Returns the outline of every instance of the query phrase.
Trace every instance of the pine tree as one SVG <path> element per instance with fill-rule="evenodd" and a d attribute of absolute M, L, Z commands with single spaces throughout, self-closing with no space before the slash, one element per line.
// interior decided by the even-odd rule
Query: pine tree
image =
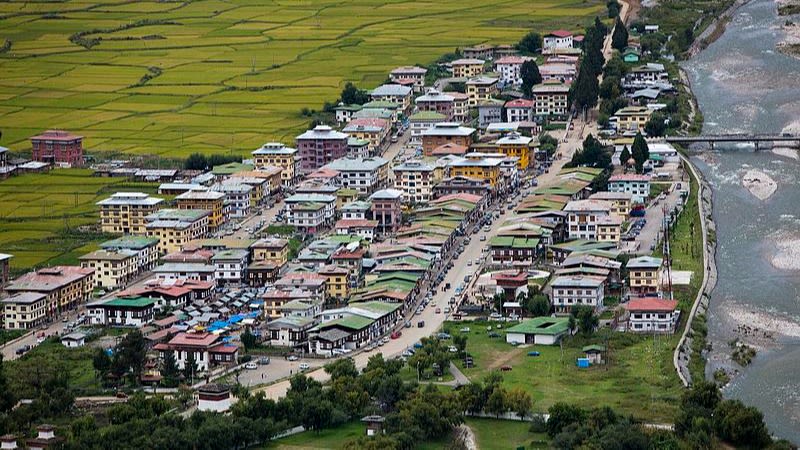
<path fill-rule="evenodd" d="M 637 173 L 642 173 L 644 164 L 649 158 L 649 151 L 647 143 L 642 134 L 638 132 L 634 139 L 632 147 L 632 156 L 635 161 L 636 169 Z"/>
<path fill-rule="evenodd" d="M 539 69 L 535 61 L 530 60 L 523 63 L 520 69 L 520 73 L 522 81 L 522 89 L 525 96 L 530 97 L 532 94 L 532 90 L 533 86 L 542 82 L 542 77 L 539 71 Z"/>
<path fill-rule="evenodd" d="M 627 29 L 622 21 L 617 16 L 616 22 L 612 36 L 611 44 L 613 48 L 619 50 L 617 51 L 623 52 L 627 46 L 629 37 Z"/>
<path fill-rule="evenodd" d="M 180 373 L 173 351 L 166 351 L 162 364 L 161 374 L 163 378 L 164 387 L 173 387 L 177 386 Z"/>
<path fill-rule="evenodd" d="M 197 373 L 197 366 L 194 354 L 193 352 L 188 352 L 187 358 L 184 364 L 183 373 L 185 379 L 192 383 L 193 383 L 195 377 Z"/>
<path fill-rule="evenodd" d="M 579 110 L 585 108 L 589 109 L 597 105 L 599 89 L 598 80 L 596 74 L 593 74 L 588 71 L 581 70 L 578 75 L 577 79 L 573 85 L 570 94 L 573 103 Z"/>
<path fill-rule="evenodd" d="M 621 153 L 620 158 L 620 165 L 624 167 L 627 165 L 627 161 L 631 158 L 631 154 L 627 146 L 628 145 L 625 145 Z"/>

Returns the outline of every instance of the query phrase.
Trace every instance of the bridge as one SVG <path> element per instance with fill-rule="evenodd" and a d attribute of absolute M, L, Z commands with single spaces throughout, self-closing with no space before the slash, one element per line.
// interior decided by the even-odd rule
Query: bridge
<path fill-rule="evenodd" d="M 800 134 L 784 133 L 774 134 L 742 133 L 740 134 L 711 134 L 695 136 L 666 136 L 666 142 L 674 144 L 679 144 L 708 143 L 713 150 L 716 143 L 753 143 L 758 150 L 761 143 L 770 143 L 783 142 L 795 147 L 800 147 Z"/>

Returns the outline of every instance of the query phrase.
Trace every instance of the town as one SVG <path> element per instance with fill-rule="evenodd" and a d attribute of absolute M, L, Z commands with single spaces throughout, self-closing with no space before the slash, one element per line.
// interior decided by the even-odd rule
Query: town
<path fill-rule="evenodd" d="M 183 169 L 139 167 L 134 160 L 97 160 L 84 154 L 83 137 L 66 130 L 46 130 L 30 138 L 31 157 L 0 147 L 0 177 L 9 180 L 28 174 L 48 175 L 84 167 L 95 177 L 125 179 L 132 188 L 109 193 L 93 207 L 98 220 L 91 228 L 105 238 L 71 264 L 46 265 L 17 275 L 12 269 L 13 252 L 0 254 L 2 327 L 18 336 L 1 348 L 5 363 L 24 359 L 42 346 L 62 345 L 67 353 L 89 348 L 108 402 L 125 402 L 135 391 L 177 395 L 188 388 L 187 411 L 229 412 L 254 393 L 276 401 L 294 390 L 298 373 L 320 383 L 336 382 L 335 366 L 367 371 L 376 359 L 402 360 L 409 379 L 444 386 L 478 385 L 492 373 L 532 376 L 531 364 L 545 364 L 588 384 L 604 370 L 635 364 L 655 364 L 656 377 L 690 378 L 690 358 L 682 354 L 673 368 L 672 354 L 686 326 L 703 271 L 702 254 L 695 252 L 698 183 L 680 151 L 664 140 L 665 129 L 687 126 L 678 109 L 680 81 L 642 46 L 660 30 L 652 23 L 628 29 L 618 18 L 611 28 L 598 21 L 582 35 L 561 29 L 527 36 L 518 44 L 465 46 L 435 69 L 407 65 L 389 71 L 387 82 L 367 91 L 349 83 L 326 112 L 329 121 L 316 120 L 292 142 L 266 142 L 246 157 L 216 162 L 194 154 Z M 670 419 L 683 385 L 670 384 L 658 400 L 656 381 L 631 411 L 654 423 Z M 557 403 L 559 393 L 509 387 L 524 400 L 482 411 L 524 417 Z M 25 445 L 45 449 L 61 438 L 46 423 Z M 380 412 L 363 418 L 367 436 L 380 434 L 386 418 Z M 135 344 L 141 347 L 137 362 L 115 368 Z M 619 395 L 598 391 L 603 400 L 616 407 L 626 404 Z M 633 361 L 638 351 L 667 355 L 663 360 Z M 4 438 L 3 448 L 15 448 L 16 437 Z M 695 259 L 687 264 L 682 257 L 689 251 Z M 677 245 L 674 233 L 688 234 Z M 569 391 L 561 400 L 581 398 Z"/>

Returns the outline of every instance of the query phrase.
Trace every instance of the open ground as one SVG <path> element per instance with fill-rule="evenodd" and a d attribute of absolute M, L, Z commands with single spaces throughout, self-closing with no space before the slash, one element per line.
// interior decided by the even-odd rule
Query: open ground
<path fill-rule="evenodd" d="M 428 64 L 453 49 L 482 42 L 510 44 L 532 29 L 543 33 L 556 27 L 579 31 L 596 15 L 605 17 L 605 2 L 594 0 L 505 0 L 489 3 L 478 1 L 359 0 L 344 2 L 329 0 L 224 1 L 214 0 L 185 1 L 69 0 L 54 2 L 0 2 L 0 40 L 10 42 L 0 54 L 0 118 L 3 134 L 0 144 L 19 152 L 30 148 L 27 138 L 47 128 L 63 128 L 85 136 L 85 147 L 92 152 L 151 154 L 179 158 L 194 152 L 247 152 L 270 140 L 290 142 L 310 121 L 300 113 L 303 107 L 320 110 L 324 102 L 335 100 L 346 80 L 365 88 L 372 88 L 384 81 L 390 69 L 403 64 Z"/>

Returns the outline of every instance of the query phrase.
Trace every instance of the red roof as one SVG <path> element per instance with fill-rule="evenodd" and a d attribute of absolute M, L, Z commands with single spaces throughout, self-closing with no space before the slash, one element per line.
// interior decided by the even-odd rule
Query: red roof
<path fill-rule="evenodd" d="M 360 248 L 353 251 L 348 251 L 343 248 L 333 254 L 332 257 L 334 259 L 362 259 L 367 250 Z"/>
<path fill-rule="evenodd" d="M 445 143 L 433 149 L 431 153 L 433 155 L 440 155 L 461 154 L 465 154 L 467 151 L 469 147 L 453 143 Z"/>
<path fill-rule="evenodd" d="M 394 79 L 393 83 L 401 85 L 411 85 L 415 83 L 415 80 L 410 78 L 399 78 L 395 80 Z"/>
<path fill-rule="evenodd" d="M 31 137 L 30 139 L 42 140 L 61 141 L 71 141 L 79 139 L 82 139 L 82 136 L 74 135 L 66 131 L 60 130 L 47 130 L 41 134 Z"/>
<path fill-rule="evenodd" d="M 223 344 L 216 346 L 209 349 L 209 353 L 214 353 L 221 354 L 219 353 L 228 354 L 234 354 L 238 352 L 238 347 L 234 345 Z"/>
<path fill-rule="evenodd" d="M 307 178 L 323 178 L 327 179 L 336 177 L 341 173 L 336 170 L 328 168 L 320 168 L 307 175 Z"/>
<path fill-rule="evenodd" d="M 209 333 L 180 333 L 167 343 L 171 347 L 175 346 L 194 347 L 201 347 L 206 348 L 215 344 L 219 336 Z"/>
<path fill-rule="evenodd" d="M 534 60 L 530 57 L 516 56 L 506 56 L 495 60 L 494 64 L 521 64 L 529 60 Z"/>
<path fill-rule="evenodd" d="M 555 30 L 549 33 L 547 36 L 563 37 L 567 37 L 572 36 L 572 33 L 568 31 L 562 29 L 560 30 Z"/>
<path fill-rule="evenodd" d="M 678 302 L 673 300 L 665 300 L 657 298 L 635 298 L 628 301 L 627 309 L 630 311 L 659 312 L 671 312 L 675 310 Z"/>
<path fill-rule="evenodd" d="M 481 201 L 482 197 L 478 195 L 465 193 L 456 193 L 442 196 L 435 200 L 431 201 L 432 204 L 437 204 L 441 203 L 446 202 L 453 199 L 464 200 L 471 203 L 476 204 Z"/>
<path fill-rule="evenodd" d="M 384 128 L 388 127 L 389 122 L 387 120 L 378 118 L 359 118 L 351 120 L 349 123 L 348 121 L 347 127 L 366 126 L 372 126 Z"/>
<path fill-rule="evenodd" d="M 335 229 L 357 227 L 366 228 L 375 228 L 378 224 L 377 220 L 359 219 L 341 219 L 335 223 Z"/>
<path fill-rule="evenodd" d="M 620 174 L 609 177 L 609 181 L 650 181 L 650 175 L 634 174 Z"/>
<path fill-rule="evenodd" d="M 514 100 L 508 101 L 505 105 L 506 108 L 510 108 L 514 107 L 519 108 L 532 108 L 534 105 L 534 101 L 525 99 L 516 99 Z"/>
<path fill-rule="evenodd" d="M 527 282 L 527 273 L 520 271 L 515 273 L 511 273 L 503 272 L 492 274 L 491 278 L 500 281 L 506 281 Z"/>

